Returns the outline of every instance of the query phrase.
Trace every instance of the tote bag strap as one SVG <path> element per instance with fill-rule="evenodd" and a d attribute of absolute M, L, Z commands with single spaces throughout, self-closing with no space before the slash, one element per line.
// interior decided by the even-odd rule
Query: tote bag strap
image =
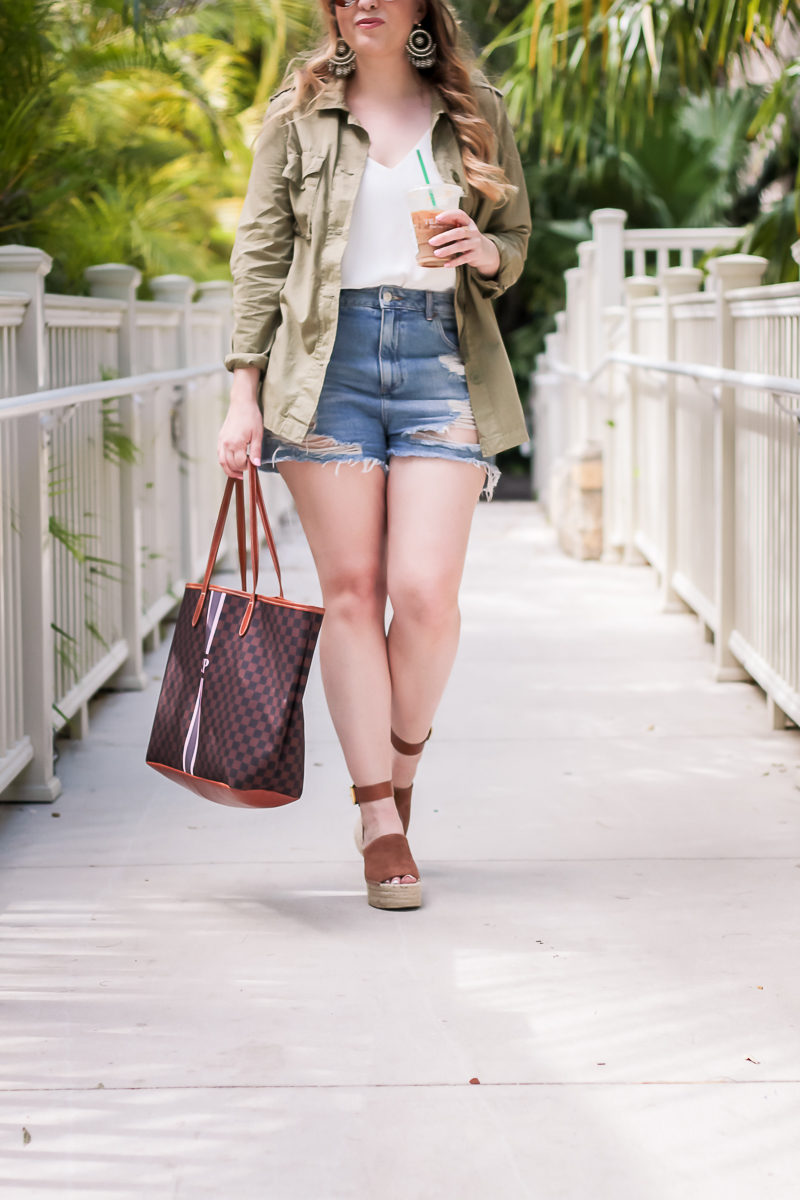
<path fill-rule="evenodd" d="M 238 558 L 240 569 L 241 587 L 244 592 L 247 588 L 247 547 L 246 536 L 244 495 L 242 487 L 235 487 L 236 505 L 236 521 Z"/>
<path fill-rule="evenodd" d="M 246 580 L 247 542 L 243 481 L 228 477 L 212 538 L 210 550 L 200 592 L 192 620 L 193 627 L 200 620 L 220 546 L 233 492 L 236 491 L 237 536 L 238 557 L 243 591 L 247 591 Z M 250 524 L 250 555 L 252 586 L 250 593 L 250 600 L 239 630 L 242 636 L 249 626 L 255 604 L 259 570 L 259 542 L 257 526 L 257 514 L 261 519 L 268 547 L 277 578 L 280 598 L 284 598 L 281 574 L 276 546 L 267 514 L 257 468 L 248 460 Z"/>
<path fill-rule="evenodd" d="M 284 597 L 281 573 L 276 546 L 268 517 L 260 480 L 259 470 L 248 459 L 248 471 L 251 511 L 251 536 L 255 546 L 257 564 L 258 544 L 255 511 L 260 515 L 265 538 L 277 579 L 280 599 Z M 259 569 L 256 565 L 256 575 Z"/>

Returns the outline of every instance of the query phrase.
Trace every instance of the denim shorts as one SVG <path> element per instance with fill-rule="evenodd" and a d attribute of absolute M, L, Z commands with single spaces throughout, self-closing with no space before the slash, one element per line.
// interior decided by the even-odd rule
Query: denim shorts
<path fill-rule="evenodd" d="M 366 289 L 343 289 L 340 293 L 338 329 L 313 423 L 302 443 L 291 443 L 266 433 L 261 460 L 274 466 L 284 461 L 315 461 L 323 464 L 362 463 L 364 471 L 379 465 L 387 472 L 391 457 L 425 457 L 469 462 L 485 471 L 484 493 L 490 498 L 500 471 L 481 453 L 461 356 L 452 294 L 384 286 Z M 472 432 L 475 442 L 448 440 L 448 430 Z"/>

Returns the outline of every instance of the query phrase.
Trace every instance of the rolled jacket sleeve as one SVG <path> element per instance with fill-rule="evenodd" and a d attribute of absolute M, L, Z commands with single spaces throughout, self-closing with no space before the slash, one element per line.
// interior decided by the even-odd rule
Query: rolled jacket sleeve
<path fill-rule="evenodd" d="M 506 203 L 493 209 L 483 232 L 497 247 L 501 260 L 496 276 L 486 277 L 472 267 L 468 268 L 474 285 L 482 296 L 493 299 L 505 292 L 521 275 L 525 261 L 531 230 L 531 213 L 521 161 L 503 99 L 494 89 L 490 93 L 495 106 L 492 123 L 497 135 L 497 160 L 510 182 L 517 190 Z"/>
<path fill-rule="evenodd" d="M 233 328 L 230 353 L 224 358 L 226 368 L 232 372 L 236 367 L 256 366 L 264 372 L 280 318 L 280 295 L 292 260 L 293 248 L 293 216 L 286 175 L 288 123 L 281 118 L 282 103 L 275 100 L 268 111 L 256 144 L 253 164 L 231 256 L 231 271 L 233 279 Z"/>

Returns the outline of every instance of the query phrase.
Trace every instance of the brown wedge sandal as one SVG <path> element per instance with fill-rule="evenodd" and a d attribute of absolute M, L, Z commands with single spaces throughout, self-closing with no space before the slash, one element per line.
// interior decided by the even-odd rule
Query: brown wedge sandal
<path fill-rule="evenodd" d="M 389 834 L 377 838 L 364 847 L 364 871 L 367 888 L 368 903 L 373 907 L 388 910 L 417 908 L 421 906 L 422 890 L 419 870 L 411 854 L 407 839 L 404 834 Z M 382 783 L 361 787 L 351 786 L 353 801 L 357 805 L 393 796 L 391 780 Z M 384 882 L 396 876 L 413 875 L 417 882 L 410 884 Z"/>
<path fill-rule="evenodd" d="M 397 810 L 402 822 L 404 834 L 407 834 L 410 822 L 411 802 L 413 783 L 405 787 L 394 787 L 393 792 Z M 391 730 L 390 734 L 392 746 L 400 753 L 404 755 L 413 756 L 421 753 L 432 734 L 432 727 L 425 739 L 418 743 L 410 743 L 403 740 Z M 363 839 L 363 826 L 359 816 L 354 828 L 354 840 L 359 853 L 364 854 Z"/>

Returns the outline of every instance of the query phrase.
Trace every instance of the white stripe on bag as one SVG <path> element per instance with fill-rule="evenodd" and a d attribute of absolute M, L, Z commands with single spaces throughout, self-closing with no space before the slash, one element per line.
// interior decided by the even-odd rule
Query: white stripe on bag
<path fill-rule="evenodd" d="M 207 640 L 201 671 L 201 677 L 196 700 L 183 748 L 182 760 L 184 773 L 193 774 L 199 746 L 199 727 L 201 715 L 204 675 L 206 668 L 209 664 L 208 656 L 215 636 L 225 598 L 225 593 L 211 592 L 206 622 Z"/>

